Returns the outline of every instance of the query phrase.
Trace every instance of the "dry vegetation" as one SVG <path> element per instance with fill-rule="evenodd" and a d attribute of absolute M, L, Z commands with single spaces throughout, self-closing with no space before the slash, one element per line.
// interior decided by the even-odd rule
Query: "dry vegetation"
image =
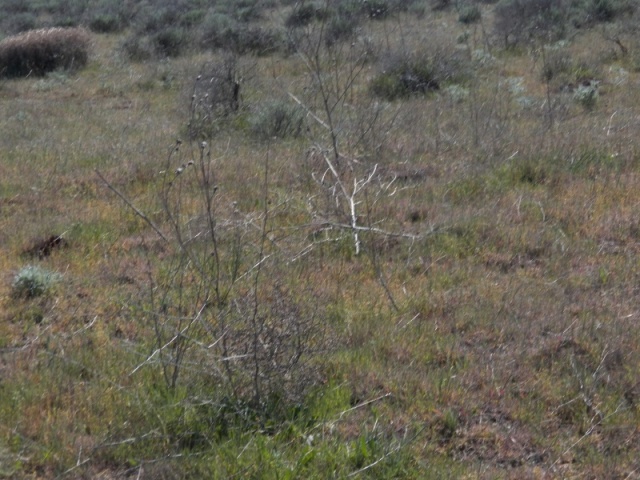
<path fill-rule="evenodd" d="M 16 21 L 2 23 L 6 35 L 17 33 L 19 23 L 35 28 L 71 23 L 91 27 L 92 52 L 84 69 L 0 81 L 0 478 L 519 478 L 640 479 L 640 145 L 638 141 L 640 55 L 633 1 L 541 1 L 532 13 L 519 2 L 378 1 L 362 2 L 177 2 L 175 8 L 138 2 L 135 15 L 104 2 L 93 10 L 68 2 L 30 9 L 5 0 L 0 5 Z M 506 18 L 522 21 L 513 32 Z"/>

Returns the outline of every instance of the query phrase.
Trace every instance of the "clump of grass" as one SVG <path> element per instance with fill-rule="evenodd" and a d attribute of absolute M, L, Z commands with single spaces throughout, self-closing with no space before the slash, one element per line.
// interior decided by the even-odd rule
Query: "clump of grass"
<path fill-rule="evenodd" d="M 81 28 L 51 28 L 47 29 L 33 30 L 7 38 L 0 43 L 0 76 L 7 77 L 20 77 L 28 75 L 42 76 L 50 72 L 61 69 L 68 70 L 78 69 L 86 65 L 89 56 L 90 42 L 90 37 L 87 31 Z"/>
<path fill-rule="evenodd" d="M 29 265 L 21 269 L 15 276 L 12 285 L 13 296 L 17 298 L 34 298 L 45 294 L 52 289 L 55 284 L 60 281 L 61 277 L 59 273 L 48 270 L 37 266 Z"/>

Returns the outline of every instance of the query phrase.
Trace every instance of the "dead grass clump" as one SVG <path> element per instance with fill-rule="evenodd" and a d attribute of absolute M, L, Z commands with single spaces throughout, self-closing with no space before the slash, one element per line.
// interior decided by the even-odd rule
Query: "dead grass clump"
<path fill-rule="evenodd" d="M 90 45 L 90 37 L 87 31 L 81 28 L 51 28 L 29 31 L 19 35 L 8 37 L 0 43 L 0 76 L 7 77 L 22 77 L 30 75 L 42 76 L 48 73 L 59 69 L 70 70 L 78 69 L 87 64 Z"/>

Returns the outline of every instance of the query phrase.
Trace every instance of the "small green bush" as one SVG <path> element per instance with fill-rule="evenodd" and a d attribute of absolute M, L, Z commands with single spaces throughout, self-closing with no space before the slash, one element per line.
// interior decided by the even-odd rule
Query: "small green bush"
<path fill-rule="evenodd" d="M 24 13 L 19 13 L 12 16 L 9 28 L 10 28 L 11 33 L 16 34 L 35 29 L 37 25 L 37 17 L 33 13 L 29 12 L 22 12 Z"/>
<path fill-rule="evenodd" d="M 187 43 L 187 37 L 186 33 L 183 29 L 176 27 L 170 27 L 157 33 L 153 37 L 153 42 L 155 49 L 159 56 L 166 57 L 176 57 L 181 55 Z"/>
<path fill-rule="evenodd" d="M 200 47 L 206 50 L 212 49 L 225 48 L 238 42 L 238 38 L 239 26 L 238 22 L 228 15 L 216 12 L 207 16 L 203 21 L 201 27 L 200 40 L 199 38 Z"/>
<path fill-rule="evenodd" d="M 399 58 L 390 60 L 390 65 L 370 83 L 370 87 L 371 91 L 374 95 L 389 101 L 416 94 L 424 94 L 430 91 L 438 90 L 440 86 L 433 63 L 427 59 L 423 58 Z"/>
<path fill-rule="evenodd" d="M 141 36 L 134 34 L 124 40 L 121 45 L 121 50 L 128 59 L 134 62 L 143 62 L 152 58 L 154 54 L 154 49 L 151 41 L 148 36 Z"/>
<path fill-rule="evenodd" d="M 477 22 L 481 19 L 482 15 L 480 8 L 476 3 L 471 5 L 465 5 L 460 8 L 459 13 L 458 19 L 460 23 L 467 24 L 472 24 Z"/>
<path fill-rule="evenodd" d="M 543 63 L 541 76 L 544 81 L 550 81 L 560 76 L 561 75 L 570 73 L 573 67 L 573 62 L 570 53 L 564 50 L 549 50 L 546 54 L 545 62 Z"/>
<path fill-rule="evenodd" d="M 113 33 L 121 31 L 127 25 L 119 15 L 108 13 L 98 13 L 89 21 L 89 27 L 93 32 L 100 33 Z"/>
<path fill-rule="evenodd" d="M 21 269 L 15 276 L 12 285 L 13 296 L 17 298 L 34 298 L 42 295 L 46 293 L 61 279 L 61 274 L 47 270 L 37 266 L 30 265 Z"/>
<path fill-rule="evenodd" d="M 265 55 L 276 51 L 282 46 L 284 42 L 279 32 L 268 28 L 258 27 L 245 27 L 240 30 L 235 47 L 235 51 L 240 54 L 251 53 L 258 55 Z"/>
<path fill-rule="evenodd" d="M 285 21 L 285 26 L 288 28 L 297 28 L 305 26 L 314 21 L 317 17 L 318 7 L 312 3 L 307 3 L 296 7 L 289 15 Z"/>
<path fill-rule="evenodd" d="M 187 27 L 192 27 L 199 24 L 203 21 L 206 16 L 206 10 L 202 9 L 195 9 L 187 12 L 183 14 L 180 18 L 180 25 Z"/>
<path fill-rule="evenodd" d="M 369 0 L 363 3 L 362 8 L 365 15 L 372 19 L 383 19 L 387 17 L 390 13 L 392 9 L 387 0 Z"/>
<path fill-rule="evenodd" d="M 254 135 L 263 140 L 278 138 L 295 137 L 299 136 L 302 130 L 305 115 L 303 110 L 299 107 L 283 101 L 273 101 L 265 104 L 256 112 L 250 122 L 251 131 Z"/>
<path fill-rule="evenodd" d="M 336 15 L 331 18 L 326 27 L 325 36 L 325 42 L 327 46 L 331 46 L 339 42 L 353 37 L 357 30 L 358 24 L 358 20 L 346 15 Z"/>
<path fill-rule="evenodd" d="M 448 8 L 452 5 L 452 0 L 431 0 L 431 9 L 435 11 L 439 11 L 444 10 Z"/>
<path fill-rule="evenodd" d="M 48 73 L 59 69 L 70 70 L 78 69 L 86 65 L 89 56 L 90 42 L 90 37 L 87 31 L 81 28 L 52 28 L 48 29 L 33 30 L 17 35 L 9 37 L 0 42 L 0 76 L 7 77 L 18 77 L 30 75 L 42 76 Z"/>

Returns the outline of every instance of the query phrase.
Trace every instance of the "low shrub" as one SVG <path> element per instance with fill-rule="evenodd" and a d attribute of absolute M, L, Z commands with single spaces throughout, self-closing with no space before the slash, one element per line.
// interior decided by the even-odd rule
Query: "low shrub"
<path fill-rule="evenodd" d="M 325 42 L 327 46 L 331 46 L 343 40 L 349 39 L 353 37 L 357 31 L 358 23 L 357 19 L 346 15 L 341 15 L 339 14 L 332 17 L 329 21 L 326 27 L 325 38 Z"/>
<path fill-rule="evenodd" d="M 181 15 L 180 20 L 180 24 L 185 27 L 192 27 L 199 24 L 203 21 L 206 16 L 206 10 L 202 9 L 195 9 L 187 12 Z"/>
<path fill-rule="evenodd" d="M 314 3 L 304 3 L 295 8 L 289 15 L 285 21 L 285 26 L 288 28 L 297 28 L 305 26 L 317 19 L 319 9 Z"/>
<path fill-rule="evenodd" d="M 424 94 L 430 91 L 438 90 L 440 86 L 437 77 L 435 69 L 431 61 L 423 58 L 400 58 L 395 60 L 375 78 L 373 80 L 370 85 L 371 91 L 374 95 L 390 101 L 415 94 Z"/>
<path fill-rule="evenodd" d="M 296 105 L 282 101 L 273 101 L 265 104 L 258 109 L 253 117 L 250 121 L 250 127 L 253 134 L 260 139 L 265 140 L 275 138 L 298 137 L 302 131 L 305 114 L 303 110 Z"/>
<path fill-rule="evenodd" d="M 141 36 L 134 34 L 123 40 L 120 48 L 125 56 L 130 60 L 136 62 L 142 62 L 151 59 L 154 54 L 154 49 L 151 41 L 148 36 Z"/>
<path fill-rule="evenodd" d="M 250 25 L 236 20 L 228 15 L 219 13 L 215 13 L 204 18 L 201 26 L 198 41 L 199 47 L 204 50 L 224 49 L 239 54 L 252 53 L 258 55 L 262 55 L 276 51 L 283 45 L 282 35 L 274 29 L 266 27 Z"/>
<path fill-rule="evenodd" d="M 444 10 L 448 8 L 453 4 L 452 0 L 431 0 L 431 6 L 432 10 L 437 11 L 439 11 Z"/>
<path fill-rule="evenodd" d="M 81 28 L 52 28 L 48 29 L 33 30 L 17 35 L 9 37 L 0 42 L 0 76 L 9 77 L 18 77 L 30 75 L 42 76 L 48 73 L 59 69 L 70 70 L 78 69 L 86 65 L 89 56 L 90 42 L 90 37 L 87 31 Z"/>
<path fill-rule="evenodd" d="M 501 0 L 494 9 L 495 17 L 494 29 L 496 34 L 504 39 L 505 47 L 512 47 L 516 45 L 529 42 L 536 38 L 543 38 L 548 41 L 560 39 L 565 35 L 567 26 L 567 10 L 565 2 L 561 0 Z"/>
<path fill-rule="evenodd" d="M 176 27 L 170 27 L 157 33 L 153 37 L 153 43 L 157 54 L 162 57 L 176 57 L 181 55 L 187 43 L 187 37 L 186 33 L 182 28 Z"/>
<path fill-rule="evenodd" d="M 30 265 L 21 269 L 15 276 L 12 285 L 12 292 L 14 297 L 19 298 L 34 298 L 42 295 L 48 292 L 62 277 L 59 273 L 53 272 L 37 266 Z"/>
<path fill-rule="evenodd" d="M 18 13 L 11 17 L 11 21 L 9 27 L 12 34 L 16 34 L 35 29 L 37 26 L 37 17 L 33 13 L 29 12 L 22 13 Z"/>
<path fill-rule="evenodd" d="M 366 2 L 363 2 L 362 8 L 365 15 L 372 19 L 384 19 L 391 13 L 392 7 L 387 0 L 370 0 Z"/>
<path fill-rule="evenodd" d="M 113 33 L 118 32 L 124 29 L 126 25 L 126 23 L 119 15 L 110 13 L 98 13 L 89 22 L 89 27 L 91 31 L 98 33 Z"/>
<path fill-rule="evenodd" d="M 458 19 L 460 23 L 467 24 L 472 24 L 477 22 L 481 19 L 482 15 L 480 8 L 476 3 L 471 5 L 465 5 L 460 8 L 459 13 Z"/>
<path fill-rule="evenodd" d="M 283 44 L 282 36 L 276 31 L 268 28 L 258 27 L 245 27 L 240 29 L 237 41 L 235 45 L 235 51 L 240 54 L 251 53 L 258 55 L 265 55 L 278 50 Z"/>
<path fill-rule="evenodd" d="M 239 26 L 238 22 L 228 15 L 217 12 L 214 12 L 206 17 L 202 22 L 199 43 L 201 48 L 207 50 L 211 49 L 226 48 L 238 42 L 238 38 Z"/>
<path fill-rule="evenodd" d="M 543 64 L 541 75 L 544 81 L 549 81 L 562 75 L 570 73 L 573 67 L 573 62 L 570 53 L 564 50 L 549 50 L 546 54 L 545 60 Z"/>

